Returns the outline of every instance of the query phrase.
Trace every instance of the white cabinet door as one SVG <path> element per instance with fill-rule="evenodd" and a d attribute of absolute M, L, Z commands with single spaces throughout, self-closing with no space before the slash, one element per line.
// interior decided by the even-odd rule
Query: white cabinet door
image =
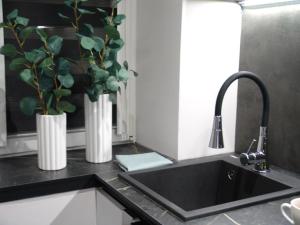
<path fill-rule="evenodd" d="M 28 199 L 9 202 L 0 204 L 0 225 L 86 225 L 96 225 L 96 206 L 95 189 L 87 189 L 85 190 L 75 191 L 63 193 Z M 109 225 L 115 225 L 114 223 Z"/>
<path fill-rule="evenodd" d="M 96 195 L 97 221 L 97 225 L 131 225 L 133 220 L 125 211 L 125 208 L 122 206 L 106 193 L 104 191 L 100 190 L 96 190 Z"/>

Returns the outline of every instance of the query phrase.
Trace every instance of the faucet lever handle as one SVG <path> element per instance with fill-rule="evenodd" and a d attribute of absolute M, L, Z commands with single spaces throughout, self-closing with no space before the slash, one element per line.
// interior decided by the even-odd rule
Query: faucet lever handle
<path fill-rule="evenodd" d="M 251 151 L 254 144 L 257 140 L 255 139 L 253 139 L 248 149 L 246 154 L 249 154 Z"/>
<path fill-rule="evenodd" d="M 254 164 L 261 164 L 261 161 L 266 159 L 266 157 L 264 153 L 259 151 L 251 153 L 252 147 L 256 141 L 254 138 L 250 145 L 247 151 L 247 153 L 241 153 L 240 156 L 240 161 L 242 165 L 247 165 Z"/>

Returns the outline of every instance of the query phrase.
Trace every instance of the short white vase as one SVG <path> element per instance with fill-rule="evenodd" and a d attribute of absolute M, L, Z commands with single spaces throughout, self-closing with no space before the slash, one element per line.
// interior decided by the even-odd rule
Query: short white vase
<path fill-rule="evenodd" d="M 59 170 L 65 168 L 67 163 L 66 158 L 66 113 L 59 115 L 43 115 L 37 114 L 36 117 L 37 132 L 38 146 L 38 165 L 40 169 L 45 170 Z"/>
<path fill-rule="evenodd" d="M 100 163 L 107 162 L 112 160 L 112 103 L 109 98 L 109 94 L 104 94 L 99 96 L 98 102 L 91 102 L 86 94 L 84 99 L 85 113 L 85 117 L 86 139 L 86 161 L 93 163 Z"/>

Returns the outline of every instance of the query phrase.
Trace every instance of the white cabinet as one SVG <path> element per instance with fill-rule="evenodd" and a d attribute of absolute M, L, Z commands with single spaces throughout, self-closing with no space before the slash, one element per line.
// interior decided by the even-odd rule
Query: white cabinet
<path fill-rule="evenodd" d="M 96 220 L 96 208 L 95 189 L 88 189 L 86 190 L 75 191 L 39 197 L 9 202 L 0 204 L 0 225 L 82 225 L 86 224 L 91 225 L 97 225 Z"/>
<path fill-rule="evenodd" d="M 133 220 L 125 211 L 124 207 L 118 203 L 102 190 L 93 188 L 84 190 L 67 192 L 22 200 L 0 203 L 0 225 L 131 225 Z"/>
<path fill-rule="evenodd" d="M 132 224 L 133 219 L 125 212 L 125 208 L 117 202 L 110 196 L 102 190 L 98 190 L 97 192 L 96 190 L 96 197 L 97 213 L 96 211 L 97 217 L 97 225 L 128 225 Z"/>

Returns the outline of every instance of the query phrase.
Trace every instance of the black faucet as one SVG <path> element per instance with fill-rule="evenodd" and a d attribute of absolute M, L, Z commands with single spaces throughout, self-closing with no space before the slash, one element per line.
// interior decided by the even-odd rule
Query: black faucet
<path fill-rule="evenodd" d="M 259 76 L 251 72 L 241 71 L 231 76 L 225 81 L 220 90 L 218 94 L 216 103 L 215 108 L 215 115 L 212 133 L 209 145 L 209 147 L 217 149 L 224 148 L 221 111 L 223 99 L 226 92 L 229 86 L 236 80 L 243 78 L 247 78 L 255 82 L 258 86 L 262 94 L 263 100 L 263 110 L 261 122 L 260 126 L 260 130 L 259 139 L 256 152 L 251 152 L 251 148 L 255 140 L 251 144 L 247 152 L 240 155 L 240 161 L 242 165 L 246 165 L 255 164 L 255 170 L 259 172 L 264 172 L 269 171 L 269 164 L 267 147 L 267 143 L 268 139 L 267 130 L 268 125 L 270 104 L 269 95 L 266 87 Z"/>

